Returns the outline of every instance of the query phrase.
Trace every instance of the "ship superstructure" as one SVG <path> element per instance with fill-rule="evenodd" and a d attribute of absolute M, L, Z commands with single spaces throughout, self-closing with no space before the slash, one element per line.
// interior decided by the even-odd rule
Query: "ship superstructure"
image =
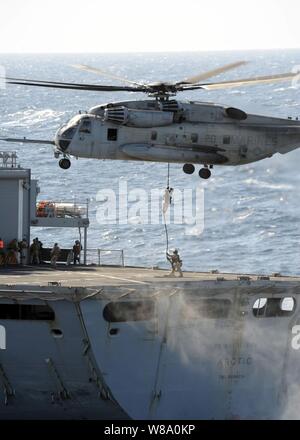
<path fill-rule="evenodd" d="M 68 266 L 62 263 L 55 271 L 46 265 L 30 266 L 29 253 L 21 254 L 21 259 L 12 265 L 5 257 L 0 268 L 0 419 L 265 419 L 299 419 L 298 359 L 300 355 L 300 277 L 293 277 L 234 274 L 184 272 L 184 278 L 170 278 L 165 270 L 144 268 L 103 266 L 101 257 L 94 266 Z M 26 239 L 30 243 L 33 226 L 83 227 L 85 231 L 84 250 L 87 250 L 87 229 L 89 222 L 79 205 L 63 204 L 52 201 L 37 201 L 37 183 L 31 179 L 31 171 L 17 167 L 15 155 L 6 153 L 0 172 L 0 231 L 4 242 Z"/>

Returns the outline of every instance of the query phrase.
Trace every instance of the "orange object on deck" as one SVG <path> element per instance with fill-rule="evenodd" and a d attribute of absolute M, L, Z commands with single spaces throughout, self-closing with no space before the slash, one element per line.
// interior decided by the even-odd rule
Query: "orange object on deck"
<path fill-rule="evenodd" d="M 55 206 L 53 202 L 45 201 L 41 201 L 37 203 L 36 214 L 37 217 L 53 217 L 55 212 Z"/>

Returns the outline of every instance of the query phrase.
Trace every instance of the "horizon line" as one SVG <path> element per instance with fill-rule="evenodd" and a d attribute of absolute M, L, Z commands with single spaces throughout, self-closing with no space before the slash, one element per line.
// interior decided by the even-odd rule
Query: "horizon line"
<path fill-rule="evenodd" d="M 105 55 L 112 54 L 160 54 L 165 53 L 167 54 L 172 53 L 176 54 L 189 53 L 203 53 L 238 52 L 268 51 L 283 51 L 300 50 L 300 47 L 288 47 L 286 48 L 280 47 L 276 48 L 259 48 L 237 49 L 211 49 L 189 50 L 152 50 L 142 51 L 138 50 L 128 51 L 107 51 L 103 52 L 91 51 L 84 52 L 66 51 L 44 51 L 46 52 L 38 51 L 13 51 L 1 52 L 0 50 L 0 55 L 77 55 L 94 55 L 101 54 Z"/>

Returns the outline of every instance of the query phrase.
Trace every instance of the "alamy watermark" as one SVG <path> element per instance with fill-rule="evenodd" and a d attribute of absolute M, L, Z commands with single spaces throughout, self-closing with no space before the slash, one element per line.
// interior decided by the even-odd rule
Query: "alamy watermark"
<path fill-rule="evenodd" d="M 110 188 L 102 189 L 96 194 L 97 208 L 96 216 L 98 224 L 117 224 L 121 225 L 136 224 L 151 225 L 168 224 L 197 225 L 198 233 L 202 233 L 204 229 L 204 191 L 202 187 L 180 189 L 166 188 L 165 190 L 157 188 L 153 188 L 150 190 L 143 188 L 129 188 L 128 182 L 120 180 L 118 190 L 116 191 Z"/>
<path fill-rule="evenodd" d="M 292 73 L 296 74 L 295 75 L 295 76 L 292 80 L 292 87 L 296 88 L 296 89 L 300 88 L 300 65 L 297 65 L 292 68 Z"/>
<path fill-rule="evenodd" d="M 299 350 L 300 348 L 300 325 L 296 325 L 292 327 L 292 334 L 295 336 L 293 336 L 291 341 L 291 345 L 294 350 Z"/>
<path fill-rule="evenodd" d="M 4 326 L 0 325 L 0 350 L 5 350 L 6 348 L 6 330 Z"/>

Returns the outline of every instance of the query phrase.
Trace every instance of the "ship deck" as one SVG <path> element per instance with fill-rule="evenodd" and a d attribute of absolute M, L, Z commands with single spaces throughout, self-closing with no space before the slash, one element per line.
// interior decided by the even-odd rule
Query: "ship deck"
<path fill-rule="evenodd" d="M 226 280 L 230 281 L 241 280 L 247 280 L 248 276 L 250 281 L 260 280 L 262 275 L 203 272 L 184 272 L 184 278 L 168 276 L 169 270 L 135 267 L 115 267 L 105 266 L 101 267 L 89 266 L 82 266 L 72 267 L 61 266 L 56 269 L 46 266 L 26 266 L 24 267 L 0 268 L 0 285 L 18 285 L 47 286 L 52 283 L 57 283 L 64 287 L 81 287 L 81 288 L 98 286 L 151 285 L 159 284 L 163 283 L 179 285 L 186 282 L 213 281 Z M 276 282 L 285 281 L 300 282 L 300 276 L 277 276 L 268 275 L 270 280 Z"/>

